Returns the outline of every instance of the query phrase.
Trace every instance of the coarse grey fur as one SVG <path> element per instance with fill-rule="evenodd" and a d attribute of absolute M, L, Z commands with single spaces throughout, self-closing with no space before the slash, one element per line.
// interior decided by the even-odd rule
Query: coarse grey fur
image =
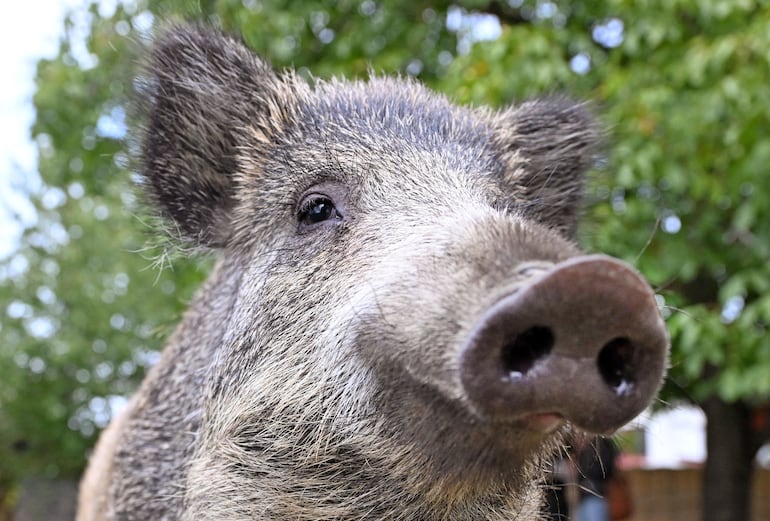
<path fill-rule="evenodd" d="M 537 270 L 580 254 L 574 243 L 584 173 L 593 163 L 599 131 L 584 106 L 562 99 L 535 100 L 497 111 L 459 107 L 408 79 L 371 78 L 367 81 L 317 80 L 312 88 L 291 72 L 277 73 L 236 39 L 204 27 L 173 27 L 155 41 L 141 82 L 145 113 L 141 163 L 145 186 L 161 215 L 175 226 L 189 245 L 219 250 L 221 260 L 127 410 L 99 443 L 82 489 L 79 520 L 493 520 L 535 519 L 539 508 L 541 457 L 558 442 L 561 432 L 547 434 L 473 415 L 459 382 L 456 353 L 483 311 Z M 314 223 L 302 218 L 308 206 L 318 200 L 334 202 L 334 217 Z"/>

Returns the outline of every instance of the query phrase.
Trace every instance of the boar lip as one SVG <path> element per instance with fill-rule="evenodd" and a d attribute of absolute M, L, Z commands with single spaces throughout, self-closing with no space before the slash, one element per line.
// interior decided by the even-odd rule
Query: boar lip
<path fill-rule="evenodd" d="M 554 432 L 566 422 L 566 420 L 563 415 L 557 412 L 547 412 L 543 413 L 535 413 L 527 415 L 519 419 L 516 423 L 528 430 L 540 432 L 544 434 L 550 434 Z"/>

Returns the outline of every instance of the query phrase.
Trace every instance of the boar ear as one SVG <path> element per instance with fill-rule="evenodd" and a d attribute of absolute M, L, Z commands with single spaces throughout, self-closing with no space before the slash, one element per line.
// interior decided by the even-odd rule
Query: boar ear
<path fill-rule="evenodd" d="M 596 164 L 600 134 L 596 121 L 585 106 L 566 99 L 557 98 L 530 101 L 506 109 L 497 116 L 496 144 L 502 153 L 506 169 L 504 176 L 513 198 L 513 205 L 521 209 L 524 214 L 571 237 L 575 237 L 580 213 L 585 172 Z"/>
<path fill-rule="evenodd" d="M 141 148 L 141 166 L 144 185 L 163 218 L 171 220 L 186 240 L 200 246 L 219 247 L 226 245 L 231 229 L 231 214 L 235 201 L 239 151 L 247 147 L 251 150 L 267 147 L 280 132 L 290 115 L 294 101 L 291 88 L 264 62 L 237 40 L 211 29 L 178 26 L 167 29 L 155 42 L 150 50 L 143 77 L 137 80 L 138 105 L 144 124 Z"/>

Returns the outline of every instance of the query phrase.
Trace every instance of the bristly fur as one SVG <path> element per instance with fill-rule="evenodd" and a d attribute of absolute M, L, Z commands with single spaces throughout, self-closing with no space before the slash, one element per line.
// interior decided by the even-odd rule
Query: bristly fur
<path fill-rule="evenodd" d="M 374 78 L 367 82 L 319 81 L 311 88 L 291 72 L 278 73 L 233 37 L 199 26 L 167 29 L 153 45 L 139 83 L 144 112 L 140 166 L 145 186 L 160 215 L 193 247 L 219 250 L 221 259 L 132 403 L 97 449 L 83 487 L 79 520 L 480 520 L 534 520 L 540 507 L 539 479 L 543 457 L 558 445 L 558 435 L 545 439 L 509 425 L 484 422 L 469 410 L 457 373 L 456 353 L 482 311 L 523 282 L 526 265 L 555 263 L 579 254 L 574 238 L 584 174 L 592 164 L 599 132 L 584 106 L 560 99 L 535 100 L 497 112 L 456 106 L 411 80 Z M 303 204 L 315 197 L 334 201 L 336 218 L 315 224 L 301 219 Z"/>

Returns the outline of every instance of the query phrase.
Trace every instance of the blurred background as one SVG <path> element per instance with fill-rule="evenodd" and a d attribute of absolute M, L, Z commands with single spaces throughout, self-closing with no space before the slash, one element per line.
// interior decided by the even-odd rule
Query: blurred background
<path fill-rule="evenodd" d="M 201 19 L 237 33 L 279 68 L 296 67 L 302 75 L 366 77 L 369 71 L 415 77 L 460 103 L 500 106 L 540 94 L 561 93 L 592 100 L 607 130 L 607 152 L 590 179 L 582 244 L 589 250 L 606 252 L 636 265 L 652 283 L 672 336 L 671 370 L 655 408 L 618 436 L 623 451 L 618 461 L 630 480 L 634 520 L 770 521 L 770 514 L 770 224 L 770 5 L 760 0 L 676 0 L 608 1 L 512 0 L 445 2 L 414 0 L 195 0 L 36 1 L 4 5 L 1 24 L 4 79 L 0 92 L 0 475 L 0 520 L 71 520 L 77 481 L 98 434 L 125 401 L 154 360 L 213 261 L 170 253 L 156 240 L 132 185 L 126 101 L 131 91 L 138 46 L 152 37 L 161 21 Z"/>

